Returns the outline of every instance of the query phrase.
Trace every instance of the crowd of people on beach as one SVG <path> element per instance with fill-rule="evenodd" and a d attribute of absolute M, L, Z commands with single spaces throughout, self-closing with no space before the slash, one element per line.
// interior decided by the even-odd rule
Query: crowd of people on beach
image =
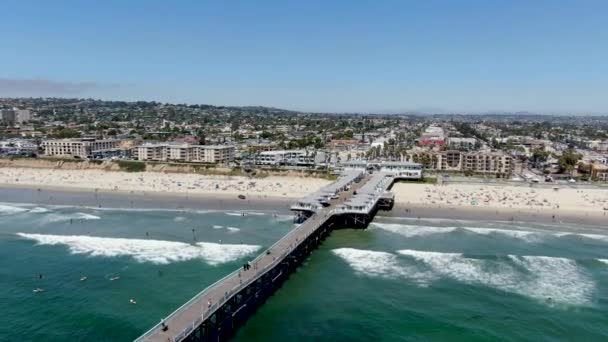
<path fill-rule="evenodd" d="M 427 205 L 446 208 L 473 208 L 478 207 L 496 209 L 515 209 L 539 211 L 556 211 L 567 210 L 585 212 L 608 212 L 608 191 L 604 189 L 587 189 L 548 187 L 539 188 L 518 186 L 461 184 L 439 185 L 417 184 L 396 184 L 392 190 L 395 194 L 396 202 L 403 204 Z"/>
<path fill-rule="evenodd" d="M 130 173 L 126 172 L 114 172 L 98 170 L 42 169 L 26 168 L 0 168 L 0 184 L 14 185 L 21 185 L 29 187 L 44 187 L 111 191 L 160 192 L 190 194 L 195 195 L 216 194 L 297 198 L 304 196 L 317 190 L 331 181 L 323 179 L 310 177 L 280 177 L 252 178 L 237 176 L 221 176 L 190 174 L 176 174 L 153 172 Z"/>

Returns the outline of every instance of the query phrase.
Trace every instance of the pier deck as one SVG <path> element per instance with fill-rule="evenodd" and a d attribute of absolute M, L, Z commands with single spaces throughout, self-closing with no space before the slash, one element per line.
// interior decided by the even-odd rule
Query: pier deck
<path fill-rule="evenodd" d="M 348 214 L 359 215 L 363 214 L 372 215 L 378 203 L 386 198 L 385 191 L 392 185 L 392 181 L 380 184 L 379 193 L 374 201 L 374 206 L 349 212 L 343 204 L 358 196 L 356 191 L 365 187 L 367 183 L 375 177 L 366 173 L 358 183 L 353 183 L 347 191 L 341 191 L 338 198 L 331 199 L 328 207 L 319 208 L 313 211 L 307 219 L 250 262 L 251 267 L 246 271 L 242 267 L 224 277 L 202 291 L 166 318 L 163 322 L 166 329 L 159 323 L 135 341 L 176 342 L 186 340 L 203 340 L 203 338 L 193 338 L 194 331 L 225 305 L 239 306 L 235 311 L 232 307 L 233 315 L 245 306 L 234 301 L 234 297 L 243 292 L 250 285 L 266 276 L 271 275 L 273 281 L 283 273 L 277 265 L 292 262 L 288 258 L 292 252 L 302 244 L 321 227 L 328 229 L 333 223 L 326 224 L 335 216 Z M 319 235 L 315 235 L 318 244 Z M 272 270 L 273 274 L 266 274 Z M 223 340 L 219 338 L 213 340 Z"/>

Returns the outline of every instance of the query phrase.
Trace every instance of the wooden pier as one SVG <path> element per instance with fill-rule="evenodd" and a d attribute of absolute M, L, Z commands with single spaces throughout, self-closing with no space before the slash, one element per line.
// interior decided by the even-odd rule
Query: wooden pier
<path fill-rule="evenodd" d="M 248 270 L 241 267 L 203 290 L 135 341 L 175 342 L 184 341 L 225 341 L 231 338 L 237 330 L 279 287 L 302 262 L 329 234 L 333 229 L 343 227 L 364 227 L 368 225 L 379 208 L 391 209 L 393 199 L 392 194 L 388 192 L 394 181 L 392 175 L 379 172 L 372 174 L 361 172 L 345 176 L 335 182 L 334 193 L 319 193 L 319 204 L 304 202 L 291 208 L 305 218 L 304 222 L 297 226 L 252 261 Z"/>

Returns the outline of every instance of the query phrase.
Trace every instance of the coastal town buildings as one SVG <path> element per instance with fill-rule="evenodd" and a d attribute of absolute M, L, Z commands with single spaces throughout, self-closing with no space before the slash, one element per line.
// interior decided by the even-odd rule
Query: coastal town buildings
<path fill-rule="evenodd" d="M 445 134 L 443 128 L 438 126 L 432 125 L 427 127 L 418 140 L 418 144 L 421 146 L 443 146 L 445 143 Z"/>
<path fill-rule="evenodd" d="M 523 178 L 524 173 L 531 173 L 542 180 L 544 175 L 570 175 L 578 181 L 601 179 L 601 169 L 592 177 L 590 164 L 604 164 L 608 158 L 608 120 L 602 117 L 553 117 L 529 115 L 410 115 L 354 114 L 332 115 L 297 112 L 273 108 L 170 104 L 155 102 L 131 102 L 51 98 L 0 98 L 0 138 L 6 140 L 20 138 L 28 141 L 29 148 L 22 148 L 13 143 L 3 144 L 0 152 L 3 156 L 85 158 L 100 160 L 152 160 L 160 162 L 178 161 L 223 164 L 234 162 L 247 168 L 320 169 L 332 170 L 347 162 L 365 160 L 376 162 L 417 162 L 427 171 L 464 173 L 467 177 L 492 176 L 504 177 L 509 174 Z M 564 155 L 576 157 L 565 161 Z M 125 141 L 134 142 L 127 147 Z"/>

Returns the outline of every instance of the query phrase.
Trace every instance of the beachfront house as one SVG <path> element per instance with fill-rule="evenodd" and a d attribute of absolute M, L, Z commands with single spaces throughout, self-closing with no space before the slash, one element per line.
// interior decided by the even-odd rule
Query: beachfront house
<path fill-rule="evenodd" d="M 422 165 L 418 163 L 406 162 L 397 162 L 385 161 L 380 164 L 380 171 L 390 174 L 396 179 L 418 179 L 422 178 Z"/>

